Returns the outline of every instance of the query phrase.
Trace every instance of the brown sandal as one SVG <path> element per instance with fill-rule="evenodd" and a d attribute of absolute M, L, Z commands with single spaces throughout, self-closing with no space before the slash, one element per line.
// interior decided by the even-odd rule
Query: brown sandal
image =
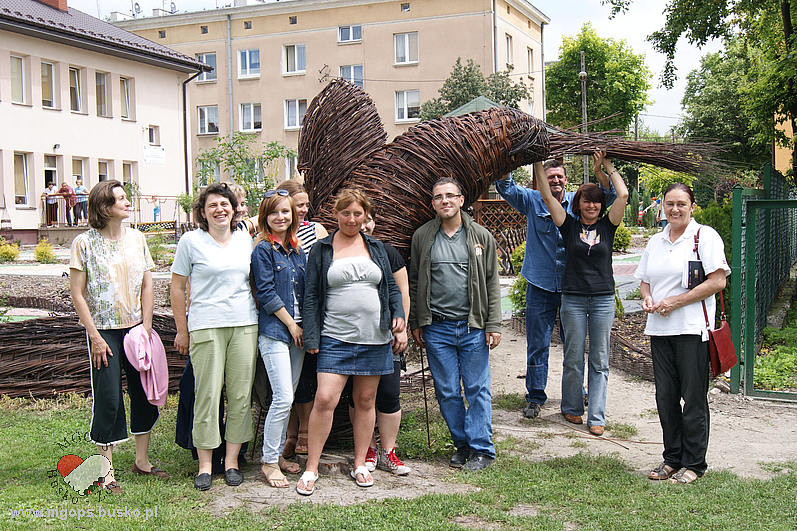
<path fill-rule="evenodd" d="M 299 434 L 297 439 L 297 443 L 295 449 L 296 454 L 306 455 L 308 452 L 308 439 L 307 434 Z"/>
<path fill-rule="evenodd" d="M 294 457 L 296 453 L 295 451 L 297 444 L 297 436 L 287 436 L 282 454 L 282 458 L 290 458 Z"/>
<path fill-rule="evenodd" d="M 295 462 L 286 460 L 281 455 L 278 461 L 279 467 L 282 472 L 292 474 L 297 474 L 302 470 L 299 464 Z"/>
<path fill-rule="evenodd" d="M 670 483 L 677 484 L 689 484 L 697 480 L 699 477 L 695 472 L 686 468 L 682 468 L 674 474 L 669 480 Z"/>
<path fill-rule="evenodd" d="M 276 488 L 287 488 L 289 484 L 286 478 L 281 471 L 278 463 L 262 463 L 261 470 L 270 486 Z"/>
<path fill-rule="evenodd" d="M 648 479 L 653 480 L 666 480 L 675 474 L 676 474 L 677 470 L 663 462 L 648 473 Z"/>

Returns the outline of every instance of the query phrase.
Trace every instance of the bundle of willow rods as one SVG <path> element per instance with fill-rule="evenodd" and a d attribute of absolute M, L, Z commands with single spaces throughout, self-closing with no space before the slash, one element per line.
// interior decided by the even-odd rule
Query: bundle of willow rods
<path fill-rule="evenodd" d="M 52 397 L 54 393 L 76 392 L 88 394 L 91 390 L 89 359 L 85 329 L 80 325 L 75 314 L 28 320 L 0 325 L 0 393 L 13 397 L 33 397 L 37 398 Z M 173 318 L 167 315 L 154 315 L 153 327 L 158 333 L 165 347 L 169 372 L 169 391 L 176 391 L 185 365 L 187 356 L 178 353 L 173 346 L 176 330 Z"/>
<path fill-rule="evenodd" d="M 599 149 L 616 159 L 645 162 L 670 169 L 695 173 L 715 168 L 712 156 L 718 149 L 717 144 L 673 144 L 631 141 L 603 133 L 579 133 L 553 128 L 541 121 L 515 109 L 495 108 L 463 115 L 421 122 L 385 145 L 386 134 L 372 100 L 362 89 L 346 81 L 335 79 L 311 102 L 303 122 L 299 142 L 299 169 L 303 171 L 311 205 L 310 216 L 330 229 L 336 226 L 332 213 L 335 196 L 342 188 L 351 187 L 362 189 L 372 201 L 376 215 L 375 236 L 395 246 L 407 258 L 412 235 L 418 227 L 435 216 L 431 201 L 431 188 L 439 178 L 450 177 L 462 185 L 466 208 L 486 192 L 491 184 L 518 167 L 553 157 L 591 153 Z"/>

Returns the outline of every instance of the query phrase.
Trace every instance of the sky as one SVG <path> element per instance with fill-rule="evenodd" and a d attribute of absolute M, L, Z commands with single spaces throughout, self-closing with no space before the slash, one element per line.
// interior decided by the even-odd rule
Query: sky
<path fill-rule="evenodd" d="M 640 116 L 640 121 L 655 131 L 665 135 L 676 125 L 681 114 L 681 101 L 685 87 L 686 75 L 692 70 L 699 67 L 701 55 L 721 49 L 720 43 L 714 42 L 699 50 L 682 39 L 679 43 L 676 59 L 678 78 L 673 88 L 668 91 L 660 86 L 660 75 L 664 65 L 664 56 L 654 51 L 645 37 L 664 26 L 665 17 L 663 12 L 668 0 L 634 0 L 628 13 L 618 15 L 615 19 L 609 20 L 610 9 L 598 0 L 531 0 L 531 3 L 552 20 L 544 29 L 544 54 L 546 62 L 557 60 L 563 35 L 573 36 L 578 33 L 584 23 L 591 22 L 592 26 L 601 37 L 626 41 L 634 53 L 643 55 L 652 74 L 649 98 L 652 102 Z M 173 1 L 179 12 L 212 9 L 230 4 L 233 0 L 134 0 L 138 2 L 144 15 L 150 16 L 153 8 L 169 8 L 169 4 Z M 106 18 L 112 11 L 131 12 L 132 0 L 67 0 L 70 6 L 102 19 Z"/>

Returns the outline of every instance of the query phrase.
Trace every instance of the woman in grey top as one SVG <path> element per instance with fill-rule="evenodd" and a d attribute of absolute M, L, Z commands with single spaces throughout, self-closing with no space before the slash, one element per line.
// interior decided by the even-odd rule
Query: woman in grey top
<path fill-rule="evenodd" d="M 318 387 L 309 422 L 307 467 L 296 487 L 298 494 L 309 495 L 313 493 L 318 475 L 318 462 L 332 424 L 334 410 L 349 376 L 353 376 L 353 399 L 356 413 L 353 421 L 354 437 L 354 469 L 351 474 L 359 486 L 365 487 L 373 485 L 373 478 L 364 463 L 375 421 L 375 398 L 380 376 L 394 372 L 391 348 L 395 336 L 401 350 L 406 346 L 406 335 L 400 334 L 404 329 L 404 315 L 400 293 L 394 280 L 384 246 L 380 241 L 360 232 L 370 208 L 369 199 L 360 190 L 344 189 L 338 196 L 333 210 L 339 227 L 332 235 L 317 242 L 310 253 L 305 279 L 304 318 L 304 347 L 309 354 L 317 354 Z"/>

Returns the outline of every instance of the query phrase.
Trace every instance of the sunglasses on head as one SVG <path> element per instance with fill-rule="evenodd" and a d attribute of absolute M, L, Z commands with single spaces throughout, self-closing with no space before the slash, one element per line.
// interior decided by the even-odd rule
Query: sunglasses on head
<path fill-rule="evenodd" d="M 288 196 L 289 192 L 286 190 L 282 189 L 276 190 L 272 189 L 265 192 L 264 197 L 268 198 L 272 197 L 276 195 L 283 196 Z"/>

